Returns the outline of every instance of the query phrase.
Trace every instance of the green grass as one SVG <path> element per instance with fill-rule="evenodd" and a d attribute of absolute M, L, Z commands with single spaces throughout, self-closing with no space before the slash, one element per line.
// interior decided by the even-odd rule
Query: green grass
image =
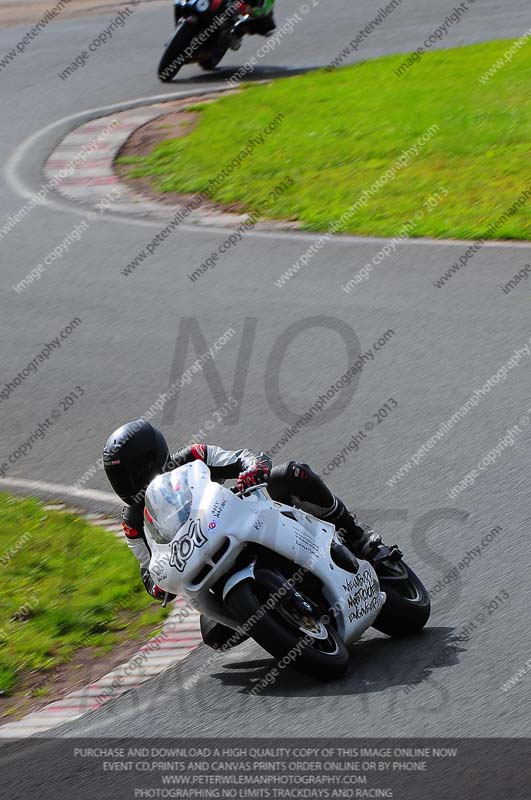
<path fill-rule="evenodd" d="M 14 695 L 31 673 L 46 674 L 72 660 L 79 648 L 94 647 L 96 654 L 103 654 L 122 641 L 132 639 L 147 625 L 155 626 L 162 621 L 165 612 L 147 596 L 139 578 L 138 563 L 128 552 L 126 546 L 111 534 L 71 514 L 45 510 L 38 501 L 0 495 L 0 567 L 2 579 L 0 599 L 0 693 Z M 47 689 L 40 686 L 39 694 L 44 695 Z"/>
<path fill-rule="evenodd" d="M 160 143 L 147 157 L 132 159 L 131 177 L 152 177 L 154 187 L 161 192 L 200 192 L 208 189 L 208 181 L 279 113 L 286 115 L 278 129 L 211 194 L 220 203 L 261 210 L 265 218 L 298 220 L 306 230 L 321 230 L 338 220 L 396 159 L 435 123 L 441 129 L 398 176 L 378 191 L 341 229 L 352 233 L 392 236 L 420 210 L 424 212 L 410 235 L 476 239 L 514 203 L 521 191 L 530 186 L 531 124 L 531 43 L 527 44 L 486 85 L 477 80 L 508 49 L 510 41 L 496 42 L 428 53 L 399 79 L 394 72 L 407 56 L 388 57 L 329 72 L 319 71 L 261 86 L 253 85 L 201 108 L 199 124 L 189 136 Z M 529 239 L 531 232 L 531 202 L 513 214 L 491 238 Z M 294 179 L 294 185 L 272 202 L 267 196 L 285 175 Z M 429 214 L 425 201 L 440 190 L 449 192 Z"/>

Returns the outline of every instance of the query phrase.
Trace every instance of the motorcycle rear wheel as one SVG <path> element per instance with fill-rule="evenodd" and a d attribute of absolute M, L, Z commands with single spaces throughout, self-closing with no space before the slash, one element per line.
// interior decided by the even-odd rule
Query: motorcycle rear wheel
<path fill-rule="evenodd" d="M 274 657 L 282 661 L 281 667 L 288 666 L 302 673 L 324 681 L 342 676 L 348 668 L 349 658 L 347 647 L 330 620 L 310 614 L 302 619 L 299 610 L 295 611 L 289 597 L 277 598 L 272 609 L 265 606 L 271 597 L 271 588 L 264 585 L 261 581 L 250 579 L 234 586 L 227 599 L 227 603 L 232 613 L 248 634 L 262 647 Z M 298 596 L 305 600 L 304 596 L 297 592 Z"/>
<path fill-rule="evenodd" d="M 212 71 L 216 69 L 218 65 L 225 55 L 227 53 L 228 47 L 223 46 L 216 51 L 208 57 L 199 59 L 199 63 L 202 68 L 207 71 Z"/>
<path fill-rule="evenodd" d="M 387 570 L 383 566 L 378 572 L 378 577 L 382 591 L 386 593 L 387 599 L 378 616 L 373 623 L 374 628 L 390 636 L 401 637 L 417 634 L 426 624 L 430 616 L 431 606 L 429 594 L 415 572 L 401 559 L 392 569 Z"/>

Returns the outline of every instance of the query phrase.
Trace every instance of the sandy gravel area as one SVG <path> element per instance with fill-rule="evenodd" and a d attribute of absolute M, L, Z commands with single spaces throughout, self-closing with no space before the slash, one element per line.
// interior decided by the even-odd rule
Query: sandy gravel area
<path fill-rule="evenodd" d="M 33 24 L 43 17 L 46 12 L 57 5 L 58 0 L 0 0 L 0 28 L 19 25 L 29 25 Z M 56 17 L 55 20 L 98 14 L 107 14 L 112 15 L 129 4 L 128 0 L 70 0 L 69 4 L 64 6 Z M 155 4 L 162 6 L 167 5 L 171 8 L 171 0 L 142 0 L 141 7 Z"/>

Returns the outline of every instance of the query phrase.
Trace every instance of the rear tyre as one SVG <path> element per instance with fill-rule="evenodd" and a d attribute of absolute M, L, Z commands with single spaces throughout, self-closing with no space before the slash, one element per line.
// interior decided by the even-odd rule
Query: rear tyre
<path fill-rule="evenodd" d="M 378 572 L 378 576 L 381 588 L 387 595 L 386 601 L 372 627 L 390 636 L 401 637 L 417 634 L 426 624 L 430 616 L 431 606 L 429 595 L 423 584 L 414 572 L 404 561 L 402 560 L 388 568 L 382 565 Z"/>
<path fill-rule="evenodd" d="M 183 66 L 191 60 L 184 57 L 185 49 L 190 46 L 198 30 L 198 25 L 191 23 L 184 19 L 181 19 L 160 61 L 157 72 L 159 80 L 163 82 L 171 82 Z"/>
<path fill-rule="evenodd" d="M 276 596 L 273 609 L 265 605 L 271 598 L 272 590 L 256 579 L 244 581 L 236 585 L 227 598 L 227 603 L 232 613 L 250 636 L 262 647 L 274 657 L 285 662 L 281 666 L 289 666 L 298 671 L 324 681 L 339 677 L 348 669 L 349 655 L 345 644 L 330 620 L 321 617 L 310 610 L 305 617 L 300 610 L 300 601 L 295 608 L 293 594 L 306 603 L 303 596 L 297 591 L 280 599 Z"/>

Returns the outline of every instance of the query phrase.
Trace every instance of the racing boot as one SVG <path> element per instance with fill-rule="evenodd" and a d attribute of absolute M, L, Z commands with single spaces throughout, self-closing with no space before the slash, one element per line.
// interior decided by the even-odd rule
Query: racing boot
<path fill-rule="evenodd" d="M 200 619 L 200 629 L 203 641 L 208 646 L 215 650 L 224 651 L 228 650 L 238 645 L 249 637 L 222 624 L 209 619 L 205 615 L 201 614 Z"/>
<path fill-rule="evenodd" d="M 334 524 L 343 542 L 356 556 L 365 560 L 372 561 L 377 554 L 381 544 L 381 536 L 377 533 L 369 526 L 360 524 L 355 515 L 351 513 L 340 499 L 336 497 L 334 505 L 329 513 L 321 518 Z"/>
<path fill-rule="evenodd" d="M 250 18 L 247 23 L 247 32 L 252 35 L 256 34 L 262 36 L 267 37 L 276 29 L 276 21 L 275 23 L 273 12 L 260 16 Z"/>

